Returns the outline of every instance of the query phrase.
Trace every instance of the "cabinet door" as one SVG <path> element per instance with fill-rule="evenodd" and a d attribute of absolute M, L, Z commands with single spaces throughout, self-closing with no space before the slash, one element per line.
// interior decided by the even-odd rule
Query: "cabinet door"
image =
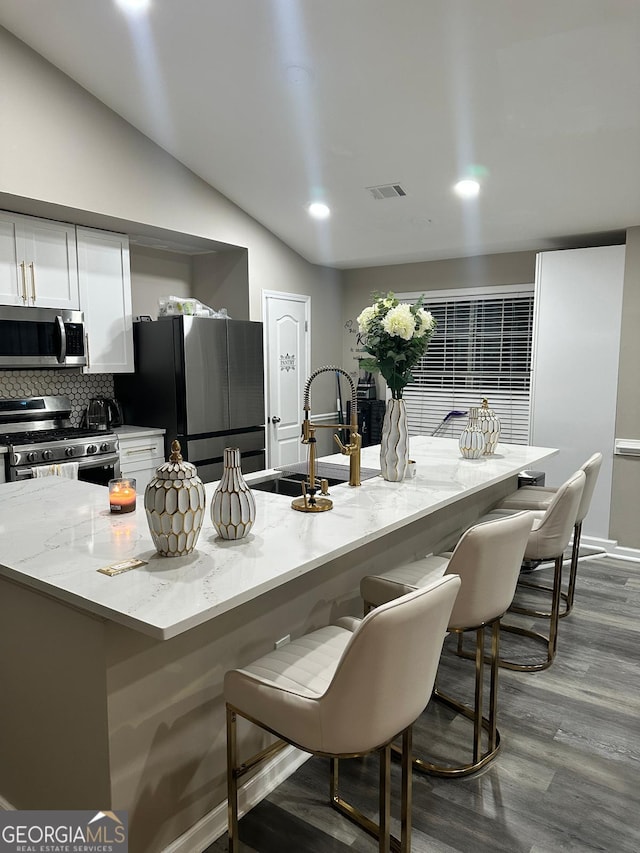
<path fill-rule="evenodd" d="M 17 237 L 18 263 L 26 264 L 26 286 L 29 305 L 39 307 L 79 309 L 79 301 L 75 227 L 64 223 L 28 217 L 18 217 L 17 222 Z"/>
<path fill-rule="evenodd" d="M 124 235 L 77 227 L 78 268 L 80 291 L 80 308 L 84 312 L 87 337 L 88 364 L 84 373 L 128 373 L 134 370 L 130 271 L 128 238 Z"/>
<path fill-rule="evenodd" d="M 16 223 L 15 217 L 0 211 L 0 304 L 9 305 L 26 305 L 26 281 L 24 284 L 21 277 L 22 270 L 19 266 L 17 254 Z"/>

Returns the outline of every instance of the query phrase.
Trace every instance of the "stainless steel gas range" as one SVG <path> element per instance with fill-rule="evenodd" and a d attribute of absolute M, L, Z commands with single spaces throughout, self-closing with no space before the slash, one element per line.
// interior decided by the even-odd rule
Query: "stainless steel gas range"
<path fill-rule="evenodd" d="M 101 431 L 71 426 L 70 416 L 72 408 L 70 400 L 63 396 L 45 396 L 14 399 L 0 399 L 0 445 L 7 446 L 5 475 L 8 481 L 17 481 L 37 476 L 37 469 L 72 462 L 78 464 L 78 479 L 105 485 L 120 473 L 117 435 L 109 430 Z"/>

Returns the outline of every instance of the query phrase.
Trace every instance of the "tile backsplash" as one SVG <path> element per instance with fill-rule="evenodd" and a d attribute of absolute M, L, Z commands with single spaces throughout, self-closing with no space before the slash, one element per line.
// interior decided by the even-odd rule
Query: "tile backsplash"
<path fill-rule="evenodd" d="M 114 397 L 114 386 L 112 374 L 87 374 L 71 369 L 62 370 L 20 370 L 0 371 L 0 398 L 16 398 L 34 396 L 69 396 L 72 405 L 71 420 L 73 426 L 79 425 L 85 408 L 91 398 L 99 396 Z"/>

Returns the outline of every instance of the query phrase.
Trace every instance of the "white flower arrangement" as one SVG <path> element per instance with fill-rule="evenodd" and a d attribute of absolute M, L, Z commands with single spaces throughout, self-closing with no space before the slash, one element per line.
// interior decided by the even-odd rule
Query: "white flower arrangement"
<path fill-rule="evenodd" d="M 365 370 L 380 372 L 386 381 L 394 399 L 401 399 L 404 387 L 413 379 L 411 370 L 426 351 L 429 342 L 436 329 L 437 322 L 430 312 L 422 307 L 423 296 L 413 305 L 399 302 L 391 292 L 384 296 L 374 293 L 374 304 L 363 309 L 357 319 L 359 330 L 359 340 L 365 350 L 371 357 L 360 360 L 360 367 Z"/>

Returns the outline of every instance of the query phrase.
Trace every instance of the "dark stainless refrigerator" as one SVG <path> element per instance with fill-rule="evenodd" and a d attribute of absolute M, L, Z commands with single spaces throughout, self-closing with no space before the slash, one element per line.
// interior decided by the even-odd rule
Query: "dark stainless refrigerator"
<path fill-rule="evenodd" d="M 209 482 L 219 479 L 222 472 L 224 447 L 239 447 L 242 458 L 242 468 L 245 473 L 260 470 L 265 467 L 264 377 L 262 323 L 238 320 L 219 320 L 186 316 L 179 316 L 134 324 L 135 374 L 125 374 L 114 377 L 116 395 L 123 408 L 125 423 L 165 428 L 165 453 L 167 459 L 174 437 L 180 441 L 184 458 L 196 465 L 202 481 Z"/>

